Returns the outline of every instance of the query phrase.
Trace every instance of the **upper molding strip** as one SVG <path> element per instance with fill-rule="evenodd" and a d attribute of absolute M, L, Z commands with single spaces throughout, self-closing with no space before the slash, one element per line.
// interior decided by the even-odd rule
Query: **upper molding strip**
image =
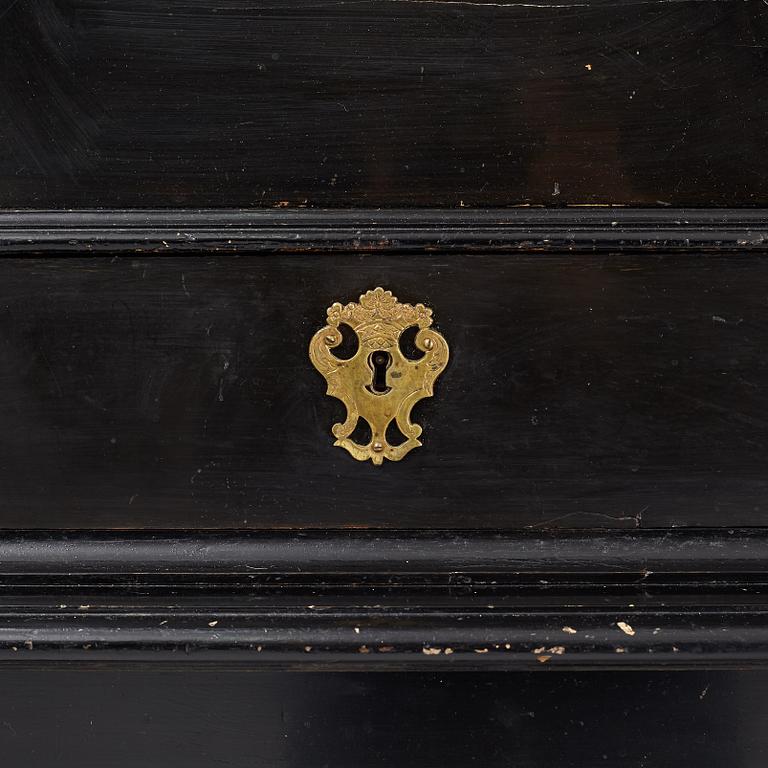
<path fill-rule="evenodd" d="M 524 208 L 504 209 L 387 209 L 274 209 L 252 210 L 219 209 L 85 210 L 0 210 L 0 253 L 93 251 L 98 252 L 151 252 L 216 250 L 233 251 L 257 250 L 306 251 L 366 250 L 371 251 L 497 250 L 594 251 L 768 250 L 768 209 L 638 209 L 604 207 L 549 209 Z"/>
<path fill-rule="evenodd" d="M 7 531 L 0 535 L 0 575 L 100 575 L 134 574 L 239 575 L 298 574 L 322 579 L 334 574 L 439 575 L 469 573 L 580 575 L 611 574 L 645 579 L 651 574 L 697 574 L 742 575 L 768 572 L 768 529 L 670 529 L 666 530 L 538 532 L 333 530 L 233 531 L 164 532 L 160 531 Z"/>

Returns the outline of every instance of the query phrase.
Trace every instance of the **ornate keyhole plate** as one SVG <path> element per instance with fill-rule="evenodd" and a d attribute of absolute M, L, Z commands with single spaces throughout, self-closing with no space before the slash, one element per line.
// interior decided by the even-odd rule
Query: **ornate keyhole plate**
<path fill-rule="evenodd" d="M 432 310 L 421 304 L 412 305 L 400 303 L 390 291 L 378 287 L 360 297 L 359 303 L 334 303 L 327 311 L 327 325 L 319 330 L 310 341 L 309 353 L 312 363 L 327 381 L 327 394 L 341 400 L 347 408 L 346 421 L 333 425 L 332 432 L 336 439 L 335 445 L 345 448 L 358 461 L 371 460 L 380 466 L 385 458 L 396 462 L 420 444 L 421 426 L 411 422 L 411 410 L 417 402 L 433 395 L 433 384 L 447 364 L 449 355 L 448 346 L 442 335 L 432 328 Z M 358 349 L 352 357 L 343 360 L 332 351 L 342 344 L 342 325 L 348 325 L 357 337 Z M 413 343 L 420 356 L 416 360 L 406 356 L 401 348 L 401 337 L 404 331 L 414 326 L 418 328 Z M 361 418 L 370 426 L 371 437 L 367 445 L 360 444 L 351 437 Z M 387 434 L 394 421 L 404 440 L 394 445 L 388 441 Z"/>

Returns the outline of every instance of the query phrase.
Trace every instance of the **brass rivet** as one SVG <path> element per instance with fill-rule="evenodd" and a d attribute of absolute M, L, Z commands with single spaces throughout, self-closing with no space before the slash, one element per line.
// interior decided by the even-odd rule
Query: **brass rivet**
<path fill-rule="evenodd" d="M 424 342 L 424 346 L 426 350 L 431 350 L 433 349 L 434 343 L 432 339 L 431 338 L 427 338 Z"/>
<path fill-rule="evenodd" d="M 378 453 L 383 451 L 384 447 L 383 447 L 382 443 L 378 442 L 375 442 L 372 447 L 373 451 Z"/>
<path fill-rule="evenodd" d="M 337 338 L 333 335 L 326 335 L 325 340 L 326 344 L 330 345 L 335 343 L 336 339 Z"/>

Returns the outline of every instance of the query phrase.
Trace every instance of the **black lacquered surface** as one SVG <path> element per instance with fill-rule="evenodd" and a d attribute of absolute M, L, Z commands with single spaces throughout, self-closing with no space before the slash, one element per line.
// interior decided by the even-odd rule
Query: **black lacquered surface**
<path fill-rule="evenodd" d="M 218 765 L 234 768 L 374 767 L 463 768 L 468 765 L 528 768 L 594 768 L 606 765 L 662 768 L 701 764 L 743 768 L 762 768 L 768 755 L 764 724 L 768 713 L 768 678 L 764 672 L 602 673 L 471 674 L 353 674 L 249 673 L 245 670 L 146 668 L 131 670 L 82 668 L 2 671 L 0 747 L 9 763 L 39 768 L 102 765 L 127 768 L 139 765 L 194 768 Z"/>
<path fill-rule="evenodd" d="M 655 2 L 518 3 L 297 0 L 210 3 L 205 0 L 25 0 L 0 6 L 0 207 L 195 206 L 470 206 L 605 204 L 720 206 L 768 203 L 766 44 L 768 20 L 762 0 Z"/>
<path fill-rule="evenodd" d="M 239 257 L 151 257 L 3 260 L 0 308 L 0 411 L 4 428 L 0 523 L 5 528 L 260 528 L 364 526 L 402 528 L 763 526 L 766 518 L 766 295 L 768 262 L 756 256 L 708 255 L 380 254 L 276 254 Z M 378 467 L 357 462 L 333 444 L 330 428 L 344 413 L 308 360 L 308 344 L 333 300 L 350 301 L 377 284 L 393 289 L 402 301 L 423 301 L 435 310 L 436 325 L 451 345 L 452 358 L 431 399 L 419 404 L 413 417 L 424 426 L 423 445 L 400 462 Z"/>

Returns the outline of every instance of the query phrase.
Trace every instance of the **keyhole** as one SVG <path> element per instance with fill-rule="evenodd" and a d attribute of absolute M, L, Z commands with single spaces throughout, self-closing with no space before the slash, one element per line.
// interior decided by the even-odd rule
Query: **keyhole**
<path fill-rule="evenodd" d="M 387 371 L 392 362 L 392 357 L 388 352 L 382 351 L 374 351 L 369 357 L 369 365 L 372 370 L 372 379 L 371 384 L 367 386 L 367 389 L 374 394 L 384 394 L 390 391 L 391 387 L 388 386 L 386 381 L 387 375 Z"/>

